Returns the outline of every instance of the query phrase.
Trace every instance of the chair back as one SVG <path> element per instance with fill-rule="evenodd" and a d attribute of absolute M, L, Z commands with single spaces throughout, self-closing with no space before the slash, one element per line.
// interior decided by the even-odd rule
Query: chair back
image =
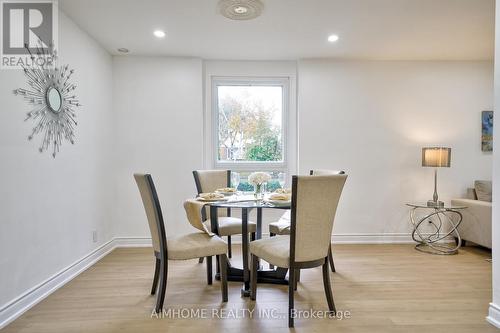
<path fill-rule="evenodd" d="M 133 174 L 138 187 L 142 200 L 146 214 L 151 235 L 154 251 L 164 255 L 167 249 L 166 234 L 162 212 L 154 183 L 150 174 Z"/>
<path fill-rule="evenodd" d="M 194 170 L 193 173 L 198 193 L 198 194 L 202 193 L 211 192 L 215 191 L 216 189 L 230 186 L 230 170 Z"/>
<path fill-rule="evenodd" d="M 321 260 L 327 257 L 329 248 L 331 241 L 331 235 L 335 216 L 338 204 L 347 176 L 344 174 L 332 174 L 334 175 L 310 176 L 293 176 L 292 181 L 291 237 L 290 248 L 290 258 L 291 264 L 298 262 L 308 262 Z"/>
<path fill-rule="evenodd" d="M 227 187 L 229 187 L 231 182 L 231 170 L 194 170 L 193 173 L 194 178 L 198 194 L 202 193 L 213 192 L 217 189 Z M 222 217 L 230 215 L 230 209 L 218 209 L 218 216 Z M 202 216 L 203 220 L 208 219 L 209 215 L 209 210 L 205 207 L 202 211 Z"/>
<path fill-rule="evenodd" d="M 333 170 L 321 169 L 318 169 L 314 170 L 310 170 L 310 175 L 330 175 L 341 174 L 345 174 L 345 172 L 341 170 Z"/>

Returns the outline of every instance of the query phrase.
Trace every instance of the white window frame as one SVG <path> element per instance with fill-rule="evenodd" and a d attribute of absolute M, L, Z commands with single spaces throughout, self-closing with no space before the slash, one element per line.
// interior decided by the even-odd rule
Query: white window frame
<path fill-rule="evenodd" d="M 211 116 L 212 120 L 211 129 L 212 137 L 211 148 L 213 165 L 218 169 L 226 169 L 246 171 L 279 171 L 288 172 L 288 167 L 289 149 L 288 145 L 289 141 L 289 128 L 288 130 L 289 118 L 290 80 L 288 77 L 227 77 L 213 76 L 211 87 L 212 95 Z M 218 144 L 219 136 L 218 119 L 219 115 L 218 102 L 218 86 L 277 86 L 282 87 L 282 144 L 283 160 L 274 162 L 256 161 L 237 162 L 227 161 L 218 161 Z"/>

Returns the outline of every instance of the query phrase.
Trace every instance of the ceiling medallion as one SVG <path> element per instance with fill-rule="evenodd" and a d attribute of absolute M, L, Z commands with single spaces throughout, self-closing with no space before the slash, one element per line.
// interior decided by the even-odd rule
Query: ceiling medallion
<path fill-rule="evenodd" d="M 248 20 L 253 19 L 261 15 L 264 5 L 260 0 L 220 0 L 218 5 L 220 13 L 227 18 L 234 20 Z"/>
<path fill-rule="evenodd" d="M 21 96 L 31 105 L 32 109 L 27 115 L 25 120 L 31 120 L 36 122 L 32 132 L 28 137 L 29 141 L 33 139 L 34 135 L 42 133 L 42 141 L 38 151 L 42 152 L 51 148 L 53 157 L 55 158 L 64 139 L 74 145 L 74 128 L 77 124 L 76 119 L 75 108 L 82 106 L 74 94 L 76 86 L 71 79 L 74 70 L 65 65 L 60 67 L 57 62 L 58 57 L 57 52 L 51 44 L 49 53 L 45 48 L 38 47 L 36 53 L 32 53 L 29 48 L 25 46 L 30 55 L 32 66 L 23 66 L 24 73 L 30 88 L 26 89 L 20 88 L 14 90 L 14 94 Z"/>

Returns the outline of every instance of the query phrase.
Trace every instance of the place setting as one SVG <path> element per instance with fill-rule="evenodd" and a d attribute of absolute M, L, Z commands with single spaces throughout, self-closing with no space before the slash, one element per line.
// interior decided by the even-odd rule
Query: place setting
<path fill-rule="evenodd" d="M 242 178 L 238 172 L 231 172 L 231 186 L 218 188 L 211 192 L 204 192 L 197 195 L 196 200 L 208 203 L 224 203 L 228 204 L 249 202 L 261 206 L 266 206 L 271 208 L 276 207 L 290 207 L 292 192 L 290 188 L 285 188 L 286 178 L 286 173 L 279 173 L 277 179 L 279 186 L 271 192 L 267 190 L 270 188 L 269 184 L 272 180 L 271 174 L 264 172 L 257 172 L 251 173 L 248 177 L 248 184 L 252 185 L 254 191 L 239 191 L 238 188 Z"/>

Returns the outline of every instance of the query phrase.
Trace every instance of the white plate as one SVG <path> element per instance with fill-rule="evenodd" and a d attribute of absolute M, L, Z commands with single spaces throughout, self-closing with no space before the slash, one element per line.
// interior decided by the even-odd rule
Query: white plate
<path fill-rule="evenodd" d="M 220 198 L 208 199 L 200 197 L 197 198 L 198 201 L 209 202 L 223 201 L 227 201 L 229 199 L 227 198 Z"/>
<path fill-rule="evenodd" d="M 269 200 L 264 200 L 268 203 L 272 204 L 276 206 L 287 206 L 291 205 L 291 200 L 286 201 L 282 200 L 275 200 L 267 199 Z"/>
<path fill-rule="evenodd" d="M 235 192 L 227 192 L 217 191 L 215 192 L 223 195 L 226 196 L 231 196 L 237 193 Z"/>

